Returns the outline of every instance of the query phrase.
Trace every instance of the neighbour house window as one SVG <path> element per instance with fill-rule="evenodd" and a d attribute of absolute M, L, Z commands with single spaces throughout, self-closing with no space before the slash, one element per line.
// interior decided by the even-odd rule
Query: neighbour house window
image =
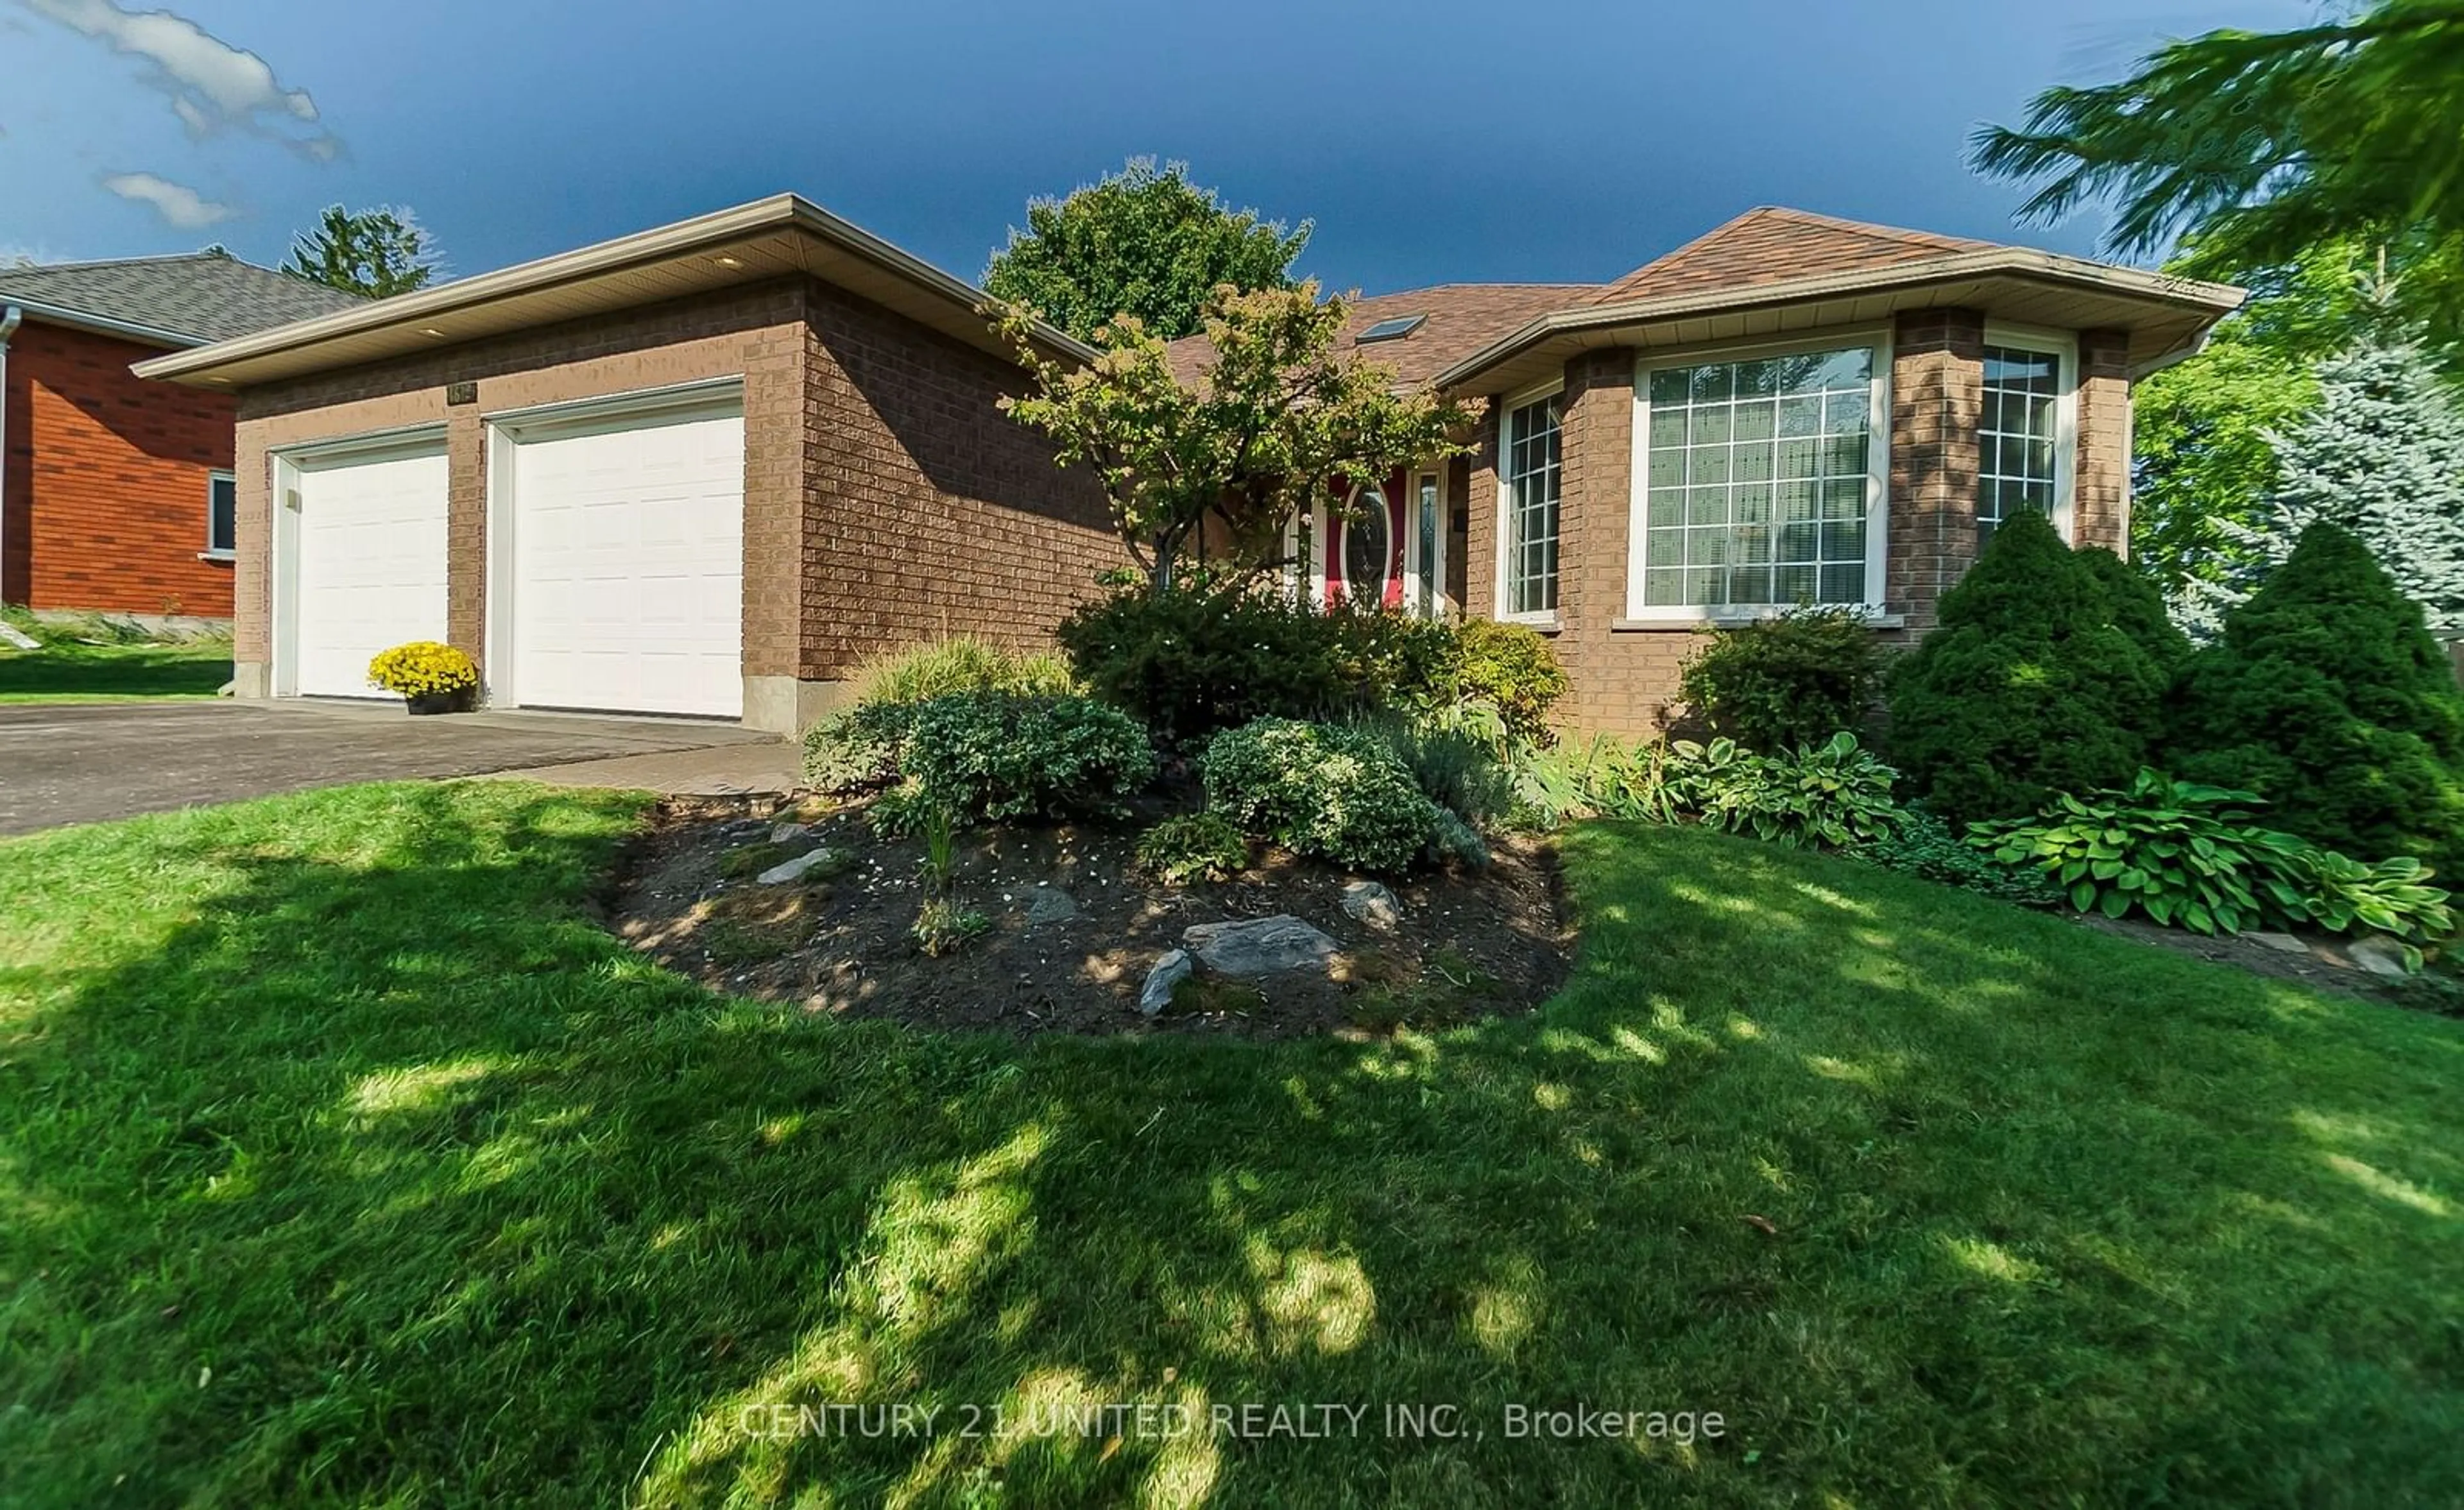
<path fill-rule="evenodd" d="M 1990 541 L 1995 526 L 2022 509 L 2043 513 L 2063 525 L 2062 401 L 2066 393 L 2063 352 L 1992 343 L 1984 349 L 1977 517 L 1979 548 Z"/>
<path fill-rule="evenodd" d="M 1882 364 L 1874 346 L 1860 345 L 1778 356 L 1648 368 L 1639 384 L 1645 446 L 1639 494 L 1643 500 L 1640 608 L 1649 613 L 1878 602 L 1882 445 L 1877 442 Z"/>
<path fill-rule="evenodd" d="M 1558 547 L 1561 456 L 1559 396 L 1552 394 L 1510 409 L 1502 434 L 1504 526 L 1503 599 L 1507 616 L 1540 617 L 1555 613 L 1558 602 Z"/>
<path fill-rule="evenodd" d="M 236 510 L 235 479 L 230 472 L 214 472 L 209 476 L 207 550 L 209 554 L 223 555 L 235 553 L 236 543 L 235 514 Z"/>

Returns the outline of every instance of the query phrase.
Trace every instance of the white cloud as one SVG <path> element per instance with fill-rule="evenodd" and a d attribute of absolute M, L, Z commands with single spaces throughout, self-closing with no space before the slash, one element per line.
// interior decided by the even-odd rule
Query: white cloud
<path fill-rule="evenodd" d="M 113 0 L 17 0 L 22 7 L 149 64 L 144 82 L 169 96 L 174 111 L 193 135 L 202 136 L 227 126 L 273 136 L 321 161 L 335 157 L 341 147 L 338 138 L 322 126 L 318 107 L 307 91 L 284 87 L 263 57 L 216 37 L 190 20 L 166 11 L 131 11 Z"/>
<path fill-rule="evenodd" d="M 124 199 L 150 206 L 173 228 L 185 230 L 199 230 L 234 218 L 238 212 L 229 206 L 206 199 L 195 190 L 147 172 L 110 175 L 101 180 L 101 187 Z"/>

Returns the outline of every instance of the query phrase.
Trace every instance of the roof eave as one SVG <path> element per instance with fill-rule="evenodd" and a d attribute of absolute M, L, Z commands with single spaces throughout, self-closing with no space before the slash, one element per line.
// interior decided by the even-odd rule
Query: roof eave
<path fill-rule="evenodd" d="M 983 306 L 986 296 L 970 285 L 790 192 L 509 268 L 159 358 L 135 366 L 140 377 L 175 382 L 211 382 L 216 370 L 319 343 L 429 322 L 586 279 L 603 277 L 686 257 L 770 232 L 791 230 L 809 234 L 919 287 L 972 315 Z M 1034 341 L 1053 354 L 1084 361 L 1094 357 L 1093 348 L 1041 321 L 1034 328 Z"/>
<path fill-rule="evenodd" d="M 206 338 L 102 316 L 70 307 L 0 292 L 0 308 L 16 307 L 30 319 L 182 351 L 207 345 Z"/>
<path fill-rule="evenodd" d="M 1441 391 L 1458 387 L 1538 342 L 1553 337 L 1712 314 L 1863 295 L 1882 295 L 1998 274 L 2034 277 L 2211 314 L 2216 319 L 2239 307 L 2246 292 L 2236 287 L 2098 263 L 2028 249 L 1998 248 L 1840 274 L 1827 274 L 1732 290 L 1715 290 L 1553 312 L 1475 352 L 1433 377 L 1430 384 Z"/>

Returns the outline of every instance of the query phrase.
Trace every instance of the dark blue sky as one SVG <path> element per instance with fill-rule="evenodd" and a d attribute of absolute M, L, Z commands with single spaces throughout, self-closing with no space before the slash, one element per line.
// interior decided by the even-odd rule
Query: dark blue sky
<path fill-rule="evenodd" d="M 1302 270 L 1366 293 L 1450 279 L 1607 279 L 1751 205 L 1769 203 L 2079 252 L 2093 251 L 2098 224 L 2014 229 L 2015 190 L 1968 174 L 1965 139 L 1980 120 L 2011 120 L 2045 83 L 2110 78 L 2162 37 L 2231 24 L 2270 30 L 2312 17 L 2315 6 L 2277 0 L 2145 5 L 2113 0 L 1927 0 L 1508 5 L 1363 3 L 1203 5 L 928 0 L 821 4 L 427 0 L 413 7 L 261 0 L 0 0 L 0 253 L 105 257 L 220 242 L 269 263 L 325 202 L 413 206 L 460 274 L 476 273 L 790 187 L 969 278 L 1036 192 L 1063 192 L 1140 153 L 1185 160 L 1232 202 L 1318 226 Z"/>

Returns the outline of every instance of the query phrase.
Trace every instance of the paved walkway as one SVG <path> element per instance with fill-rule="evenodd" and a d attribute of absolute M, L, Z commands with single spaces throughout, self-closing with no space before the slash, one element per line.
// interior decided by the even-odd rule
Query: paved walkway
<path fill-rule="evenodd" d="M 583 784 L 689 791 L 782 790 L 794 780 L 796 749 L 772 735 L 719 723 L 529 712 L 477 713 L 411 719 L 397 703 L 226 702 L 0 707 L 0 835 L 359 781 L 511 773 Z"/>

